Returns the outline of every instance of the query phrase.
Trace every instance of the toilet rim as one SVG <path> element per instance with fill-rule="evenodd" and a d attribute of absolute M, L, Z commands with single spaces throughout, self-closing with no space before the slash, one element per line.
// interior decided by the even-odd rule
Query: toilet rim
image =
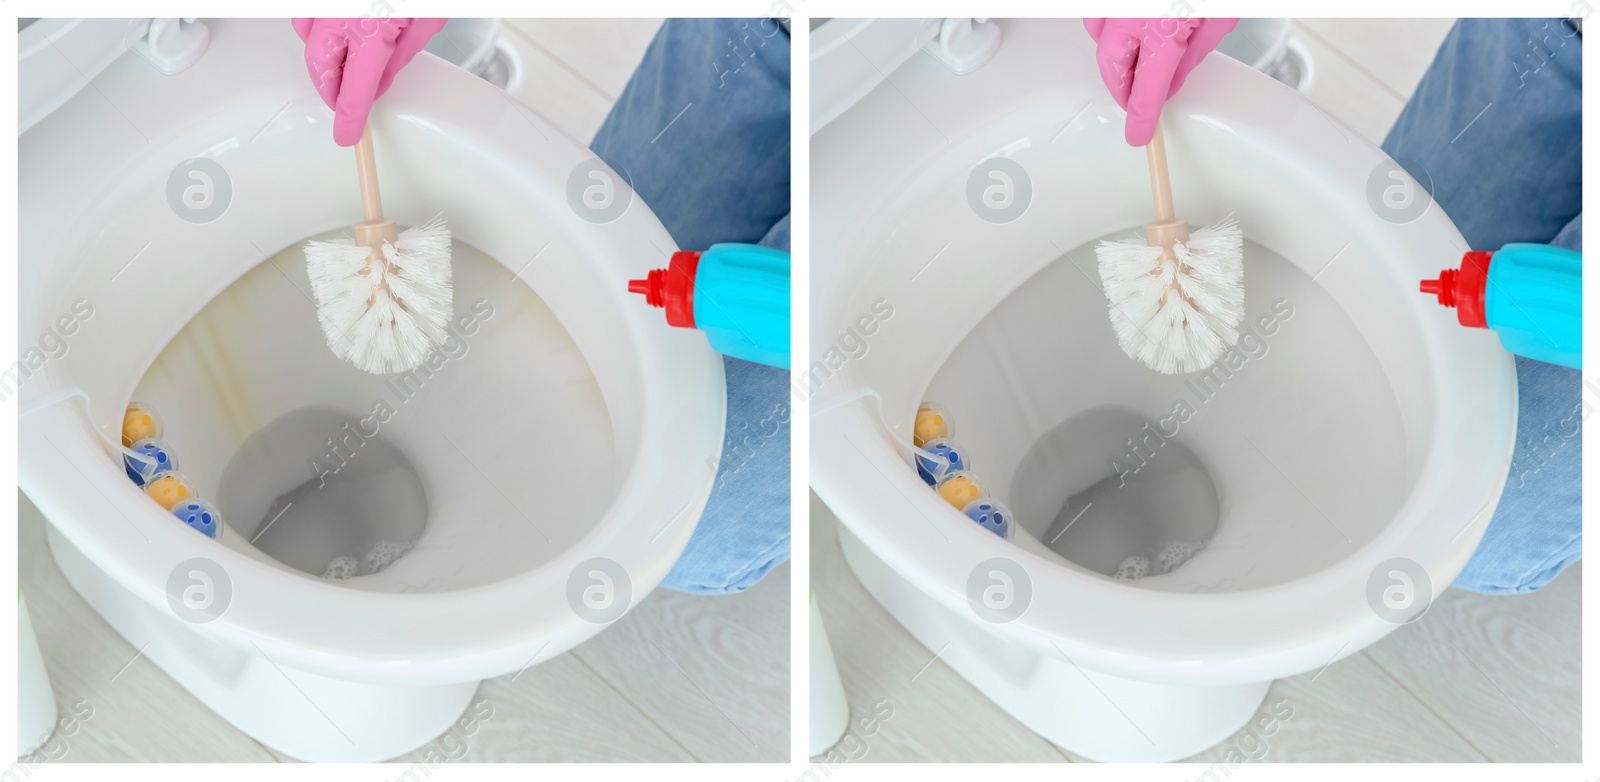
<path fill-rule="evenodd" d="M 1032 579 L 1034 602 L 1020 618 L 1003 625 L 971 620 L 995 634 L 1045 654 L 1115 673 L 1179 683 L 1239 683 L 1298 673 L 1326 664 L 1395 628 L 1369 608 L 1364 588 L 1375 564 L 1394 555 L 1412 558 L 1429 569 L 1436 594 L 1465 566 L 1497 503 L 1510 462 L 1515 424 L 1515 377 L 1509 356 L 1487 355 L 1447 318 L 1418 319 L 1422 344 L 1437 352 L 1421 357 L 1440 394 L 1431 416 L 1431 434 L 1419 449 L 1418 477 L 1384 531 L 1332 566 L 1265 589 L 1211 594 L 1162 593 L 1085 574 L 1012 545 L 971 523 L 917 479 L 904 454 L 887 436 L 870 401 L 860 400 L 829 409 L 829 402 L 874 385 L 862 362 L 844 364 L 812 401 L 812 485 L 844 525 L 876 555 L 921 590 L 964 618 L 972 614 L 964 588 L 976 564 L 991 556 L 1006 556 L 1022 564 Z M 1020 116 L 1049 133 L 1073 124 L 1080 105 L 1089 125 L 1121 122 L 1093 75 L 1092 54 L 1075 22 L 1003 22 L 1007 41 L 991 64 L 968 77 L 953 77 L 916 60 L 895 74 L 897 91 L 878 90 L 814 137 L 814 188 L 850 196 L 815 208 L 819 237 L 813 275 L 813 353 L 867 307 L 869 280 L 853 248 L 874 246 L 870 225 L 899 225 L 883 190 L 902 190 L 950 157 L 969 162 L 985 159 L 979 145 L 1009 142 L 1003 123 Z M 1276 149 L 1291 149 L 1284 133 L 1338 141 L 1325 156 L 1306 159 L 1305 170 L 1339 184 L 1383 159 L 1382 153 L 1323 115 L 1314 116 L 1291 90 L 1243 83 L 1248 79 L 1271 80 L 1227 58 L 1208 58 L 1172 103 L 1172 123 L 1196 122 L 1225 132 L 1268 139 Z M 959 340 L 922 351 L 916 365 L 879 369 L 879 381 L 893 372 L 898 386 L 884 397 L 890 423 L 907 425 L 930 380 Z M 976 313 L 946 311 L 949 333 L 966 333 L 1050 258 L 990 286 L 969 286 L 971 274 L 939 283 L 971 295 Z M 1359 231 L 1405 237 L 1408 245 L 1459 234 L 1436 209 L 1414 223 Z M 875 337 L 871 350 L 892 353 L 922 326 L 915 302 L 895 298 L 896 311 L 911 321 Z M 884 273 L 885 278 L 910 279 L 938 245 Z M 1086 79 L 1068 85 L 1062 55 L 1081 59 Z M 1001 93 L 993 85 L 1007 78 L 1032 82 Z M 1473 383 L 1453 362 L 1489 373 Z M 917 96 L 918 114 L 904 112 L 902 94 Z M 1405 313 L 1420 313 L 1429 302 L 1407 300 Z M 926 125 L 935 123 L 943 139 L 931 138 Z M 1470 459 L 1463 444 L 1484 445 Z"/>
<path fill-rule="evenodd" d="M 226 568 L 234 600 L 222 617 L 200 627 L 237 648 L 291 666 L 357 680 L 447 683 L 516 670 L 571 646 L 605 627 L 582 620 L 567 604 L 568 577 L 582 561 L 601 555 L 618 562 L 631 577 L 634 605 L 663 579 L 692 534 L 715 477 L 709 466 L 720 451 L 725 397 L 721 360 L 698 335 L 662 327 L 657 313 L 639 305 L 619 282 L 676 248 L 670 236 L 643 204 L 604 226 L 582 221 L 565 207 L 566 172 L 593 154 L 531 110 L 517 107 L 495 87 L 427 54 L 419 56 L 374 112 L 373 124 L 395 159 L 431 143 L 456 156 L 476 154 L 532 194 L 521 206 L 538 212 L 558 233 L 549 258 L 564 263 L 580 253 L 595 263 L 528 271 L 522 280 L 566 285 L 576 302 L 550 302 L 565 326 L 572 325 L 560 308 L 593 305 L 606 312 L 604 341 L 631 346 L 626 357 L 586 357 L 658 382 L 623 419 L 637 424 L 637 447 L 623 454 L 625 480 L 601 517 L 580 540 L 548 562 L 512 578 L 451 592 L 395 594 L 352 589 L 273 567 L 199 536 L 142 496 L 90 428 L 110 423 L 139 376 L 103 380 L 91 421 L 77 402 L 50 405 L 21 418 L 19 486 L 73 546 L 148 604 L 166 611 L 168 575 L 187 557 L 205 556 Z M 290 116 L 278 130 L 325 142 L 331 119 L 297 65 L 300 45 L 286 23 L 269 31 L 240 20 L 217 20 L 211 49 L 196 67 L 176 77 L 141 75 L 142 62 L 110 67 L 100 87 L 128 106 L 173 89 L 173 78 L 200 90 L 159 128 L 140 114 L 148 145 L 72 184 L 87 194 L 49 183 L 38 160 L 24 172 L 24 183 L 37 182 L 42 203 L 25 249 L 35 258 L 22 278 L 35 290 L 20 307 L 25 329 L 48 321 L 80 291 L 82 275 L 67 262 L 88 240 L 72 227 L 164 184 L 165 171 L 151 172 L 199 152 L 226 156 L 228 134 L 197 143 L 191 135 L 222 126 L 245 106 L 282 106 Z M 40 369 L 18 393 L 23 408 L 88 376 L 70 354 Z M 478 221 L 456 221 L 456 237 L 489 252 L 487 207 Z M 332 225 L 303 229 L 305 221 L 266 232 L 286 246 Z M 207 281 L 213 294 L 256 263 L 238 259 L 233 270 Z M 386 192 L 385 204 L 403 224 L 415 218 L 405 196 L 391 200 Z M 661 460 L 647 444 L 672 441 L 685 458 Z M 531 128 L 551 142 L 549 148 L 521 149 Z M 53 115 L 38 127 L 59 134 L 65 121 Z M 174 333 L 206 302 L 203 298 L 171 326 Z M 29 151 L 60 149 L 35 135 Z M 620 415 L 608 393 L 608 414 L 616 424 Z M 249 133 L 260 128 L 260 111 L 252 111 Z M 262 58 L 282 59 L 281 67 L 263 67 Z M 70 100 L 60 114 L 80 118 Z"/>

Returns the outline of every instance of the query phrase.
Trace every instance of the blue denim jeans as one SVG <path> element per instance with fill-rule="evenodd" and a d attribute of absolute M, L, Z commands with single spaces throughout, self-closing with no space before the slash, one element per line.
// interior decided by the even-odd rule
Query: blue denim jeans
<path fill-rule="evenodd" d="M 1453 28 L 1382 147 L 1422 183 L 1431 182 L 1431 195 L 1475 250 L 1495 250 L 1510 242 L 1548 243 L 1581 251 L 1581 35 L 1569 21 L 1550 19 L 1462 19 Z M 1581 557 L 1581 450 L 1582 384 L 1580 371 L 1518 357 L 1518 429 L 1511 470 L 1502 498 L 1480 545 L 1452 586 L 1489 594 L 1523 593 L 1539 588 Z"/>
<path fill-rule="evenodd" d="M 790 39 L 775 19 L 671 19 L 664 23 L 590 147 L 613 169 L 626 173 L 636 194 L 653 210 L 681 249 L 702 250 L 717 242 L 753 243 L 789 249 L 790 171 Z M 784 370 L 724 357 L 727 392 L 726 432 L 714 488 L 690 543 L 661 585 L 686 592 L 712 594 L 742 591 L 790 556 L 789 374 Z"/>

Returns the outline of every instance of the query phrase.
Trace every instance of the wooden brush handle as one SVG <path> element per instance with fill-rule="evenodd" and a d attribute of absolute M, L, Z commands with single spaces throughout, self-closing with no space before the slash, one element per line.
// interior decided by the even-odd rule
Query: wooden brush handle
<path fill-rule="evenodd" d="M 1147 160 L 1156 215 L 1156 220 L 1145 225 L 1147 245 L 1164 247 L 1163 259 L 1172 258 L 1174 243 L 1187 243 L 1189 239 L 1186 221 L 1175 218 L 1162 126 L 1158 123 L 1147 149 Z"/>
<path fill-rule="evenodd" d="M 378 223 L 384 220 L 381 200 L 377 178 L 375 156 L 370 125 L 366 125 L 354 148 L 356 157 L 358 181 L 363 209 L 364 221 L 368 223 Z"/>
<path fill-rule="evenodd" d="M 1157 222 L 1172 222 L 1175 218 L 1162 126 L 1158 123 L 1150 142 L 1146 147 L 1149 172 Z M 367 138 L 364 134 L 363 141 Z"/>

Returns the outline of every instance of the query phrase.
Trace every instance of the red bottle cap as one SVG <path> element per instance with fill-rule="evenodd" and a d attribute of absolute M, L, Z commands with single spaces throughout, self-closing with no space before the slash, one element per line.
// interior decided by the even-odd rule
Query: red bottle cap
<path fill-rule="evenodd" d="M 630 280 L 628 286 L 630 292 L 644 294 L 648 305 L 665 308 L 668 323 L 673 326 L 695 328 L 693 296 L 695 280 L 700 252 L 680 251 L 672 255 L 667 268 L 651 270 L 646 279 Z"/>
<path fill-rule="evenodd" d="M 1475 251 L 1464 254 L 1460 269 L 1450 269 L 1442 270 L 1438 279 L 1421 281 L 1420 292 L 1437 295 L 1440 305 L 1456 308 L 1460 325 L 1487 329 L 1484 300 L 1489 266 L 1492 258 L 1490 252 Z"/>

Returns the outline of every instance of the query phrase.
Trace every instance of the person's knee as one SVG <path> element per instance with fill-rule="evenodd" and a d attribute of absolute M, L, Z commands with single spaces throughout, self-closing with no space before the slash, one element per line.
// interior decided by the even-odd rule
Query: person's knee
<path fill-rule="evenodd" d="M 704 595 L 714 595 L 733 594 L 744 591 L 759 582 L 765 573 L 756 574 L 733 579 L 718 577 L 705 578 L 700 576 L 713 574 L 695 573 L 691 571 L 675 578 L 671 577 L 662 583 L 662 587 L 691 594 Z"/>
<path fill-rule="evenodd" d="M 1514 567 L 1504 560 L 1485 559 L 1481 564 L 1476 556 L 1450 586 L 1450 587 L 1488 595 L 1526 594 L 1536 591 L 1552 582 L 1569 566 L 1575 562 L 1575 558 L 1559 557 L 1538 567 L 1530 568 Z"/>
<path fill-rule="evenodd" d="M 758 543 L 751 541 L 740 541 L 741 545 L 719 547 L 704 537 L 693 541 L 660 585 L 665 588 L 692 594 L 707 595 L 733 594 L 744 591 L 760 582 L 769 572 L 789 559 L 788 535 L 784 533 L 777 541 Z"/>
<path fill-rule="evenodd" d="M 758 244 L 762 246 L 780 249 L 786 251 L 790 250 L 790 214 L 785 214 L 782 219 L 771 228 Z"/>
<path fill-rule="evenodd" d="M 741 592 L 758 582 L 760 577 L 752 578 L 729 579 L 710 573 L 688 569 L 680 573 L 680 567 L 676 566 L 660 586 L 664 588 L 696 595 L 712 595 L 731 594 Z"/>
<path fill-rule="evenodd" d="M 1564 227 L 1550 243 L 1555 246 L 1582 252 L 1582 216 L 1581 212 Z"/>
<path fill-rule="evenodd" d="M 1582 557 L 1581 491 L 1578 476 L 1581 460 L 1575 445 L 1554 450 L 1544 462 L 1514 464 L 1495 514 L 1472 557 L 1450 586 L 1484 594 L 1497 595 L 1530 593 L 1548 584 Z"/>

